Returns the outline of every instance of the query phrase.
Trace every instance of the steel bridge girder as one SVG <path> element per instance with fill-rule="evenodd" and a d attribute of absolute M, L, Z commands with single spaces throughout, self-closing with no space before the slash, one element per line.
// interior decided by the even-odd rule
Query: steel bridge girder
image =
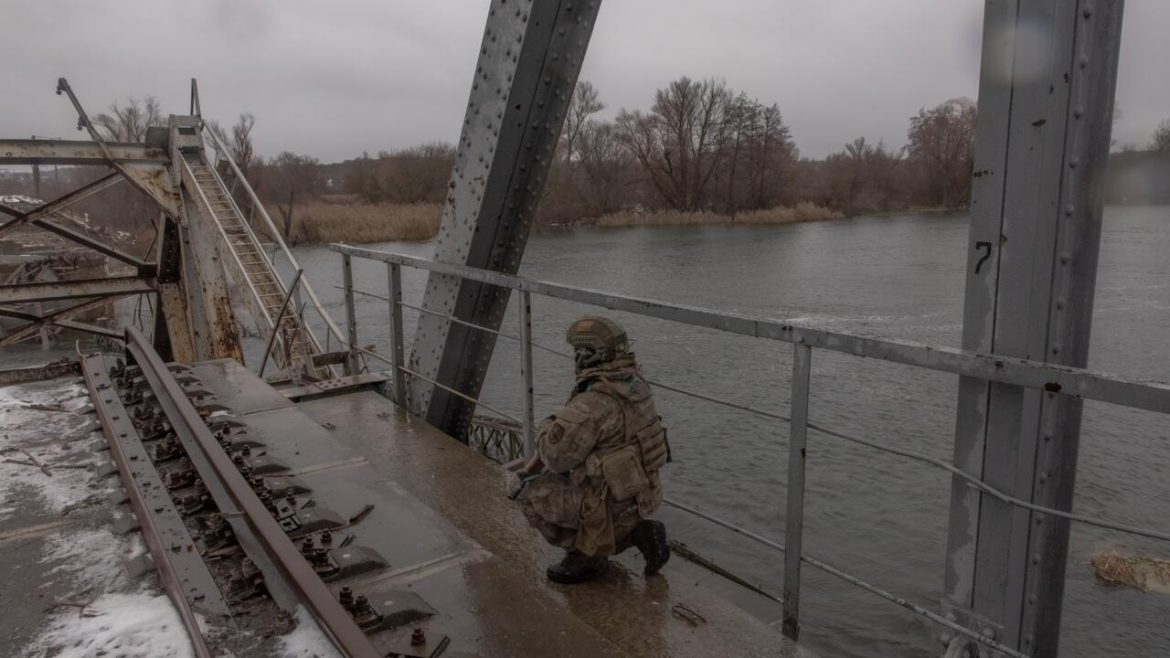
<path fill-rule="evenodd" d="M 599 8 L 600 1 L 532 0 L 512 3 L 491 2 L 435 251 L 436 260 L 511 273 L 517 273 L 539 200 Z M 479 393 L 494 350 L 494 335 L 472 330 L 431 313 L 420 316 L 410 362 L 412 370 L 475 398 Z M 429 311 L 492 328 L 500 327 L 510 291 L 433 272 L 428 278 L 423 306 Z M 411 387 L 410 408 L 453 436 L 462 437 L 473 415 L 473 404 L 416 378 Z"/>

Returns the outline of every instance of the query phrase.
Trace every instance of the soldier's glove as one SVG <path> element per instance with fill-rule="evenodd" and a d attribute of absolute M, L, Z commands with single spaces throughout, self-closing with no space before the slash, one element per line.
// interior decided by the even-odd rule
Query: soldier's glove
<path fill-rule="evenodd" d="M 506 474 L 505 483 L 509 499 L 515 500 L 526 485 L 526 480 L 520 477 L 518 473 L 510 471 Z"/>

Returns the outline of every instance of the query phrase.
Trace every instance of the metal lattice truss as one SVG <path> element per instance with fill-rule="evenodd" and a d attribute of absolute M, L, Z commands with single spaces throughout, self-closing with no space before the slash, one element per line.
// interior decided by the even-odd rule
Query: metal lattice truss
<path fill-rule="evenodd" d="M 200 118 L 197 88 L 192 80 L 191 116 L 170 116 L 166 127 L 150 127 L 144 143 L 110 143 L 97 131 L 67 81 L 59 79 L 57 92 L 68 96 L 78 115 L 78 128 L 86 130 L 92 141 L 30 140 L 0 140 L 0 164 L 105 166 L 110 170 L 90 183 L 47 202 L 19 197 L 0 201 L 0 212 L 9 217 L 0 226 L 0 238 L 20 230 L 39 229 L 67 243 L 70 250 L 80 249 L 130 270 L 130 274 L 76 280 L 39 276 L 48 270 L 20 266 L 0 287 L 0 316 L 25 322 L 0 334 L 0 348 L 25 340 L 52 328 L 66 328 L 114 338 L 122 333 L 77 320 L 77 316 L 102 308 L 127 295 L 156 294 L 154 338 L 157 348 L 169 359 L 186 362 L 219 358 L 244 360 L 233 302 L 246 308 L 259 335 L 268 336 L 272 362 L 291 380 L 332 377 L 331 359 L 301 318 L 310 304 L 341 349 L 342 335 L 323 309 L 310 285 L 299 276 L 286 285 L 251 222 L 260 224 L 295 272 L 300 269 L 255 193 L 221 141 Z M 143 257 L 131 253 L 69 211 L 70 206 L 124 182 L 154 202 L 160 213 L 154 250 Z M 248 215 L 241 209 L 237 196 L 249 207 Z M 233 297 L 229 282 L 239 291 Z"/>

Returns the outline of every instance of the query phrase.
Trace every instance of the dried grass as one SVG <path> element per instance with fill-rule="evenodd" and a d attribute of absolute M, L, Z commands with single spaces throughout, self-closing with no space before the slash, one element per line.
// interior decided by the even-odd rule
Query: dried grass
<path fill-rule="evenodd" d="M 707 211 L 694 211 L 688 212 L 671 210 L 640 212 L 624 211 L 603 216 L 597 222 L 598 226 L 611 227 L 634 226 L 662 226 L 728 224 L 741 225 L 786 224 L 844 218 L 842 213 L 807 202 L 802 202 L 794 206 L 742 212 L 733 216 Z"/>
<path fill-rule="evenodd" d="M 1126 557 L 1113 550 L 1099 552 L 1091 558 L 1090 563 L 1098 580 L 1105 585 L 1130 587 L 1142 591 L 1170 592 L 1170 561 L 1147 557 Z"/>
<path fill-rule="evenodd" d="M 1142 585 L 1132 562 L 1115 551 L 1106 551 L 1092 556 L 1090 563 L 1098 580 L 1107 585 L 1114 586 L 1126 586 L 1143 589 Z"/>
<path fill-rule="evenodd" d="M 294 233 L 302 242 L 319 243 L 333 242 L 362 243 L 393 241 L 417 241 L 432 239 L 438 231 L 442 212 L 440 204 L 342 203 L 331 200 L 298 204 L 294 211 Z"/>

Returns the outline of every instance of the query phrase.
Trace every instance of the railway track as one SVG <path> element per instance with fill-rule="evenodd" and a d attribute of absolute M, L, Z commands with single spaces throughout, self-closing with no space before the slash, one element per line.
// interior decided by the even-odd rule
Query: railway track
<path fill-rule="evenodd" d="M 434 612 L 412 594 L 372 601 L 345 583 L 389 566 L 376 552 L 357 545 L 355 528 L 363 514 L 348 519 L 332 512 L 295 478 L 285 476 L 286 467 L 266 455 L 266 446 L 250 438 L 245 430 L 185 366 L 164 363 L 141 332 L 129 328 L 126 335 L 126 361 L 95 355 L 82 358 L 83 374 L 129 502 L 165 591 L 175 604 L 198 658 L 255 652 L 255 638 L 270 638 L 290 628 L 299 609 L 306 610 L 338 652 L 349 657 L 399 656 L 431 658 L 445 651 L 447 636 L 426 632 L 415 624 Z"/>

